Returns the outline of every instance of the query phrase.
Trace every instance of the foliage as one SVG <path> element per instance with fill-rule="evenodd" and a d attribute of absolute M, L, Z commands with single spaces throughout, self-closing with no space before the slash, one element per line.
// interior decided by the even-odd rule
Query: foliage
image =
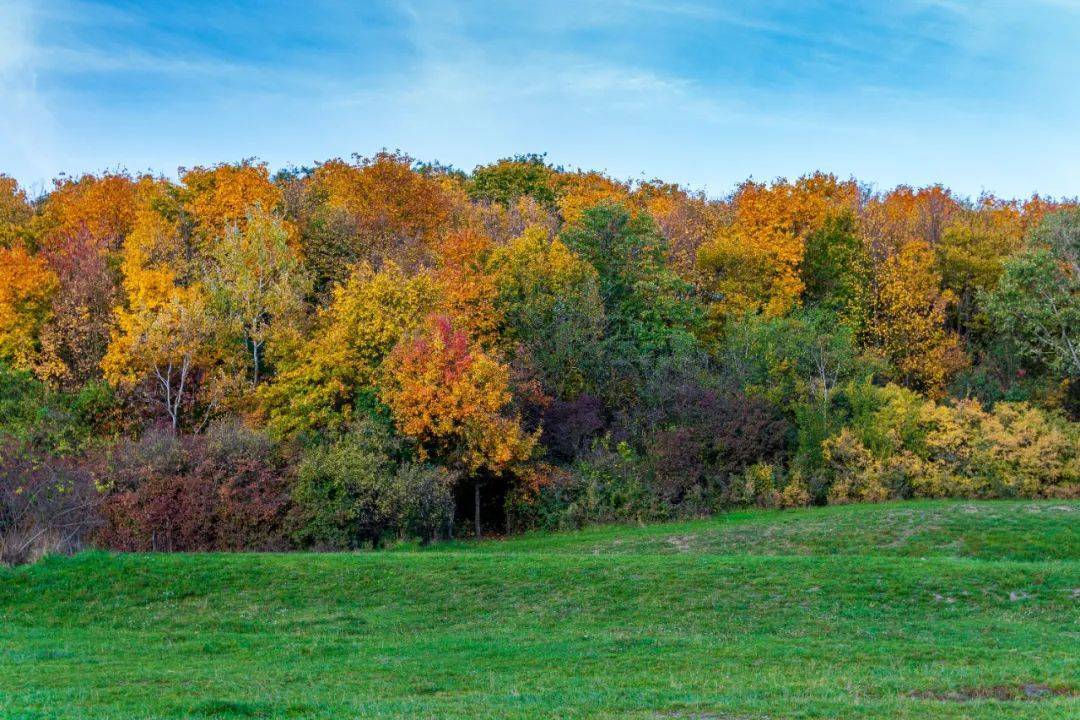
<path fill-rule="evenodd" d="M 485 266 L 494 246 L 490 238 L 474 230 L 466 229 L 451 233 L 439 243 L 437 251 L 436 281 L 439 287 L 440 311 L 446 314 L 456 326 L 466 332 L 471 342 L 486 349 L 493 349 L 499 340 L 498 334 L 502 321 L 495 303 L 498 292 L 495 279 Z"/>
<path fill-rule="evenodd" d="M 179 180 L 117 172 L 66 177 L 33 201 L 11 178 L 0 176 L 0 435 L 37 456 L 74 464 L 83 455 L 106 484 L 109 521 L 99 539 L 118 547 L 354 547 L 407 536 L 429 540 L 463 526 L 468 504 L 478 531 L 693 516 L 741 505 L 784 507 L 914 496 L 1042 496 L 1074 494 L 1076 426 L 1058 413 L 1080 418 L 1080 367 L 1077 356 L 1080 213 L 1074 200 L 962 198 L 940 185 L 882 190 L 822 173 L 743 185 L 719 199 L 661 180 L 626 180 L 588 169 L 565 170 L 536 155 L 513 156 L 466 172 L 385 151 L 276 173 L 255 159 L 179 170 Z M 241 425 L 266 434 L 254 455 L 213 450 L 215 432 Z"/>
<path fill-rule="evenodd" d="M 636 215 L 638 209 L 630 201 L 630 189 L 628 185 L 617 181 L 602 173 L 579 171 L 559 175 L 555 181 L 558 196 L 557 205 L 564 222 L 568 224 L 575 224 L 581 221 L 585 212 L 591 208 L 602 205 L 621 205 Z"/>
<path fill-rule="evenodd" d="M 468 189 L 469 196 L 475 200 L 498 203 L 508 207 L 521 197 L 528 197 L 543 205 L 554 205 L 556 195 L 551 181 L 556 171 L 546 163 L 543 155 L 527 154 L 504 159 L 492 164 L 475 168 L 470 178 Z"/>
<path fill-rule="evenodd" d="M 855 330 L 861 330 L 867 320 L 873 267 L 869 253 L 858 233 L 854 216 L 849 212 L 826 218 L 822 226 L 807 235 L 803 259 L 800 268 L 804 302 L 831 312 Z"/>
<path fill-rule="evenodd" d="M 348 269 L 358 262 L 367 262 L 378 268 L 387 259 L 408 270 L 430 258 L 431 247 L 450 219 L 451 206 L 449 196 L 437 179 L 413 171 L 411 158 L 399 153 L 382 152 L 371 158 L 357 158 L 351 164 L 337 158 L 319 165 L 308 180 L 306 190 L 311 208 L 302 233 L 303 252 L 313 271 L 318 287 L 327 288 L 344 280 Z"/>
<path fill-rule="evenodd" d="M 107 441 L 114 425 L 115 401 L 111 389 L 103 383 L 89 383 L 74 391 L 56 391 L 28 372 L 14 369 L 0 362 L 0 442 L 11 440 L 27 446 L 37 453 L 63 457 L 77 454 L 96 444 Z"/>
<path fill-rule="evenodd" d="M 243 228 L 231 227 L 214 245 L 210 253 L 211 263 L 208 273 L 207 288 L 214 313 L 220 317 L 223 331 L 227 336 L 241 338 L 251 362 L 251 383 L 256 386 L 263 377 L 267 342 L 294 329 L 304 314 L 303 301 L 309 290 L 309 282 L 301 263 L 290 246 L 288 232 L 277 217 L 257 209 L 246 221 Z"/>
<path fill-rule="evenodd" d="M 776 463 L 781 460 L 788 446 L 790 426 L 773 405 L 759 398 L 748 397 L 740 393 L 723 393 L 690 385 L 677 388 L 666 418 L 646 437 L 644 454 L 652 486 L 661 499 L 670 505 L 697 504 L 699 511 L 714 510 L 722 503 L 740 504 L 737 498 L 718 499 L 728 490 L 734 476 L 759 463 Z"/>
<path fill-rule="evenodd" d="M 122 173 L 107 173 L 99 176 L 87 174 L 80 177 L 56 181 L 52 192 L 45 198 L 40 210 L 31 223 L 31 231 L 36 240 L 45 251 L 53 250 L 67 238 L 82 235 L 89 240 L 88 245 L 99 252 L 113 252 L 118 250 L 134 225 L 141 197 L 155 182 L 149 178 L 134 178 Z"/>
<path fill-rule="evenodd" d="M 782 315 L 798 304 L 804 287 L 800 272 L 806 249 L 806 236 L 821 230 L 828 217 L 853 210 L 858 198 L 858 189 L 853 182 L 841 182 L 832 175 L 818 174 L 802 177 L 794 183 L 779 181 L 769 185 L 749 181 L 740 186 L 732 201 L 735 208 L 731 224 L 720 227 L 716 236 L 699 249 L 698 266 L 709 279 L 709 286 L 719 297 L 712 312 L 720 319 L 760 310 L 771 316 Z"/>
<path fill-rule="evenodd" d="M 70 388 L 101 379 L 100 365 L 108 347 L 118 293 L 118 280 L 111 253 L 104 252 L 87 229 L 83 228 L 73 234 L 56 237 L 43 255 L 57 277 L 58 288 L 53 297 L 50 316 L 40 332 L 41 354 L 36 369 L 37 374 L 52 383 Z"/>
<path fill-rule="evenodd" d="M 67 553 L 81 549 L 96 525 L 99 497 L 91 474 L 75 460 L 44 455 L 24 443 L 0 437 L 0 565 L 21 564 L 51 553 Z"/>
<path fill-rule="evenodd" d="M 7 248 L 19 243 L 34 215 L 34 211 L 25 192 L 11 176 L 0 173 L 0 248 Z"/>
<path fill-rule="evenodd" d="M 0 248 L 0 359 L 9 362 L 18 368 L 28 370 L 34 368 L 40 360 L 40 331 L 51 316 L 53 296 L 60 287 L 55 274 L 40 257 L 30 253 L 19 244 L 9 248 Z"/>
<path fill-rule="evenodd" d="M 549 238 L 539 228 L 531 228 L 518 238 L 492 252 L 487 264 L 496 288 L 495 306 L 504 323 L 502 335 L 510 346 L 519 344 L 536 367 L 545 390 L 561 398 L 569 398 L 586 391 L 595 391 L 605 322 L 604 308 L 599 293 L 597 273 L 593 266 L 576 255 L 558 238 Z"/>
<path fill-rule="evenodd" d="M 985 299 L 987 313 L 997 332 L 1012 342 L 1022 358 L 1035 369 L 1045 369 L 1060 377 L 1080 378 L 1080 249 L 1080 210 L 1069 213 L 1049 216 L 1033 235 L 1030 248 L 1007 260 L 996 288 Z"/>
<path fill-rule="evenodd" d="M 268 168 L 265 163 L 245 161 L 235 164 L 222 163 L 211 167 L 197 167 L 181 171 L 182 187 L 176 191 L 180 204 L 180 220 L 186 232 L 190 232 L 196 246 L 204 249 L 231 229 L 244 224 L 248 217 L 259 212 L 270 212 L 277 209 L 283 200 L 280 188 L 271 182 Z"/>
<path fill-rule="evenodd" d="M 595 396 L 584 393 L 571 400 L 562 400 L 555 397 L 544 409 L 542 424 L 542 444 L 554 459 L 565 462 L 575 459 L 579 453 L 589 448 L 593 439 L 605 428 L 604 408 L 602 402 Z"/>
<path fill-rule="evenodd" d="M 523 431 L 517 420 L 505 414 L 510 398 L 508 368 L 480 350 L 472 349 L 466 336 L 454 327 L 448 317 L 436 315 L 431 317 L 424 332 L 401 343 L 386 360 L 382 399 L 390 408 L 399 432 L 415 442 L 420 460 L 432 457 L 468 472 L 483 470 L 497 473 L 529 458 L 538 438 Z"/>
<path fill-rule="evenodd" d="M 663 507 L 646 482 L 640 457 L 626 444 L 619 444 L 613 449 L 601 444 L 575 462 L 568 472 L 540 488 L 531 511 L 531 523 L 536 527 L 551 530 L 573 529 L 601 523 L 639 523 L 664 517 Z"/>
<path fill-rule="evenodd" d="M 829 493 L 830 502 L 883 500 L 900 497 L 1037 497 L 1074 496 L 1080 493 L 1080 437 L 1075 424 L 1024 403 L 1000 402 L 987 411 L 977 400 L 962 400 L 950 405 L 924 400 L 903 388 L 868 388 L 857 407 L 853 424 L 825 442 L 825 454 L 834 477 Z"/>
<path fill-rule="evenodd" d="M 170 432 L 149 432 L 141 440 L 124 442 L 99 462 L 99 484 L 107 492 L 102 508 L 104 523 L 97 534 L 98 543 L 117 550 L 146 551 L 274 550 L 287 548 L 286 520 L 289 504 L 287 479 L 266 438 L 235 424 L 216 425 L 207 435 L 178 437 Z"/>
<path fill-rule="evenodd" d="M 876 288 L 871 319 L 867 334 L 867 342 L 885 356 L 891 365 L 896 379 L 933 397 L 940 397 L 951 374 L 964 365 L 966 360 L 953 334 L 944 327 L 945 309 L 952 296 L 948 291 L 941 291 L 941 279 L 934 266 L 931 248 L 923 241 L 911 241 L 903 245 L 880 265 L 875 282 Z"/>
<path fill-rule="evenodd" d="M 951 292 L 955 328 L 962 332 L 971 328 L 977 315 L 979 294 L 991 290 L 996 284 L 1006 259 L 1020 249 L 1022 219 L 1013 205 L 996 202 L 990 198 L 984 198 L 978 212 L 968 210 L 960 214 L 945 228 L 940 243 L 936 246 L 942 286 Z"/>
<path fill-rule="evenodd" d="M 642 378 L 649 373 L 653 364 L 662 359 L 693 354 L 700 348 L 696 334 L 701 322 L 700 308 L 693 302 L 692 287 L 676 275 L 667 264 L 667 243 L 648 214 L 635 215 L 622 205 L 600 205 L 584 212 L 578 222 L 564 229 L 559 238 L 569 249 L 596 269 L 599 294 L 604 309 L 605 331 L 602 343 L 603 362 L 598 371 L 601 396 L 612 405 L 632 406 Z"/>
<path fill-rule="evenodd" d="M 375 387 L 380 365 L 399 341 L 418 328 L 437 302 L 437 286 L 430 274 L 422 273 L 409 277 L 395 264 L 388 262 L 378 273 L 365 263 L 357 266 L 346 284 L 336 289 L 331 304 L 319 313 L 314 333 L 292 356 L 282 358 L 278 375 L 272 383 L 264 387 L 261 397 L 271 432 L 278 437 L 287 437 L 322 429 L 335 430 L 347 423 L 354 413 L 354 399 L 360 390 Z"/>
<path fill-rule="evenodd" d="M 433 465 L 406 461 L 401 442 L 371 423 L 362 423 L 348 431 L 333 443 L 311 449 L 298 467 L 292 493 L 297 509 L 297 528 L 293 534 L 299 545 L 307 547 L 349 549 L 369 544 L 379 546 L 391 533 L 413 535 L 430 542 L 443 531 L 452 514 L 450 487 L 454 478 L 448 471 Z"/>

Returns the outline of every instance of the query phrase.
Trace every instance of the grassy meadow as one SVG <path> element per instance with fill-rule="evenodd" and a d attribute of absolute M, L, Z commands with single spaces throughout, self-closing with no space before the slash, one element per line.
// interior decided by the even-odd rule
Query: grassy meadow
<path fill-rule="evenodd" d="M 1080 718 L 1080 501 L 995 502 L 914 502 L 783 511 L 746 511 L 695 522 L 637 527 L 602 527 L 576 532 L 346 554 L 126 555 L 91 552 L 0 572 L 0 719 L 87 718 L 666 718 L 744 720 L 771 718 Z"/>

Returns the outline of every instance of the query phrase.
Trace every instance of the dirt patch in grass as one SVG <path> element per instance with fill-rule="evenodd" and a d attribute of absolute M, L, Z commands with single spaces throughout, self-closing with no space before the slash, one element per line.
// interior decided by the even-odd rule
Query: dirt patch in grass
<path fill-rule="evenodd" d="M 1067 696 L 1071 697 L 1080 694 L 1076 688 L 1031 683 L 1019 685 L 1001 685 L 982 687 L 975 687 L 936 691 L 932 690 L 910 692 L 911 697 L 949 702 L 966 702 L 978 700 L 1017 701 L 1034 701 Z"/>

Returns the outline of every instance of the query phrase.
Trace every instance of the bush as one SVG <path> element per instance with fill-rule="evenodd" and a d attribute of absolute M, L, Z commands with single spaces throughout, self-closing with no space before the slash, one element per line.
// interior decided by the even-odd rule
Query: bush
<path fill-rule="evenodd" d="M 934 403 L 895 386 L 867 389 L 857 406 L 853 424 L 823 444 L 830 477 L 829 503 L 869 501 L 909 497 L 965 497 L 969 498 L 1052 497 L 1080 495 L 1080 429 L 1063 418 L 1023 403 L 1000 402 L 988 411 L 976 400 L 962 400 L 950 405 Z"/>
<path fill-rule="evenodd" d="M 27 444 L 9 441 L 0 446 L 0 563 L 12 565 L 30 562 L 48 553 L 67 553 L 80 549 L 100 520 L 98 513 L 100 499 L 91 473 L 74 460 L 57 458 L 33 452 Z"/>
<path fill-rule="evenodd" d="M 424 463 L 403 463 L 396 470 L 391 480 L 405 501 L 401 504 L 399 527 L 404 534 L 420 538 L 424 544 L 438 539 L 451 521 L 453 516 L 454 500 L 451 489 L 455 479 L 452 473 L 444 468 Z"/>
<path fill-rule="evenodd" d="M 551 530 L 575 529 L 598 523 L 639 522 L 664 518 L 669 515 L 663 504 L 645 481 L 645 472 L 643 460 L 625 443 L 621 443 L 613 450 L 605 443 L 600 443 L 563 472 L 552 472 L 549 481 L 538 488 L 532 506 L 526 515 L 519 511 L 515 524 L 522 527 L 525 516 L 533 527 Z"/>
<path fill-rule="evenodd" d="M 354 549 L 366 545 L 379 546 L 388 535 L 412 535 L 427 541 L 434 540 L 451 519 L 453 504 L 451 490 L 453 476 L 446 470 L 432 465 L 401 462 L 402 445 L 384 429 L 369 423 L 362 423 L 331 444 L 310 449 L 298 469 L 291 493 L 296 505 L 294 538 L 301 546 L 331 549 Z"/>
<path fill-rule="evenodd" d="M 685 386 L 678 391 L 661 427 L 653 431 L 645 441 L 648 474 L 654 490 L 665 503 L 674 506 L 686 505 L 680 514 L 697 514 L 717 509 L 716 495 L 726 493 L 732 479 L 756 463 L 776 464 L 781 460 L 787 445 L 790 426 L 769 402 L 734 392 L 723 393 L 694 386 Z"/>
<path fill-rule="evenodd" d="M 33 447 L 39 453 L 56 456 L 74 456 L 86 450 L 98 441 L 112 422 L 115 409 L 115 400 L 110 389 L 102 383 L 89 383 L 76 391 L 68 393 L 54 391 L 28 372 L 14 369 L 0 360 L 0 438 L 9 438 Z"/>
<path fill-rule="evenodd" d="M 721 496 L 722 504 L 728 506 L 754 506 L 766 508 L 782 508 L 801 507 L 809 504 L 811 497 L 805 482 L 799 474 L 785 480 L 781 469 L 769 463 L 759 462 L 751 465 L 740 473 L 731 477 Z"/>
<path fill-rule="evenodd" d="M 927 428 L 924 453 L 930 470 L 915 480 L 914 487 L 919 495 L 934 497 L 1035 497 L 1080 495 L 1080 429 L 1060 417 L 1023 403 L 998 403 L 989 413 L 976 401 L 959 401 L 953 406 L 936 406 L 930 403 L 925 406 L 922 421 Z"/>
<path fill-rule="evenodd" d="M 833 481 L 828 490 L 827 497 L 829 504 L 845 504 L 853 502 L 879 502 L 907 495 L 909 486 L 915 477 L 925 472 L 924 464 L 907 450 L 883 459 L 876 458 L 860 439 L 846 427 L 839 435 L 826 441 L 824 445 L 824 456 L 833 474 Z"/>
<path fill-rule="evenodd" d="M 285 523 L 289 509 L 287 471 L 274 457 L 268 439 L 235 423 L 213 427 L 206 436 L 176 437 L 168 431 L 151 431 L 139 440 L 120 443 L 101 463 L 98 471 L 106 484 L 107 496 L 102 509 L 106 522 L 96 536 L 101 545 L 127 551 L 196 551 L 279 550 L 288 547 Z"/>
<path fill-rule="evenodd" d="M 583 394 L 574 399 L 566 401 L 555 399 L 546 407 L 543 414 L 541 443 L 548 451 L 554 460 L 571 461 L 581 452 L 587 448 L 591 442 L 604 428 L 603 406 L 599 399 L 589 394 Z"/>

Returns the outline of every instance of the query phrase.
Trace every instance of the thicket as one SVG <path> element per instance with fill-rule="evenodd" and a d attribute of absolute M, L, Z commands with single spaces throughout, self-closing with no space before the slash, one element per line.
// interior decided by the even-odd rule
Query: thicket
<path fill-rule="evenodd" d="M 256 161 L 180 170 L 178 180 L 113 173 L 58 180 L 48 194 L 32 199 L 9 178 L 0 175 L 0 550 L 7 563 L 92 544 L 127 550 L 220 550 L 364 547 L 410 537 L 426 543 L 455 535 L 695 516 L 743 505 L 788 506 L 919 497 L 1076 497 L 1080 492 L 1080 210 L 1075 201 L 962 199 L 940 186 L 879 191 L 826 174 L 743 185 L 719 200 L 661 181 L 624 183 L 599 173 L 555 168 L 538 155 L 517 156 L 464 172 L 383 153 L 277 173 Z"/>

